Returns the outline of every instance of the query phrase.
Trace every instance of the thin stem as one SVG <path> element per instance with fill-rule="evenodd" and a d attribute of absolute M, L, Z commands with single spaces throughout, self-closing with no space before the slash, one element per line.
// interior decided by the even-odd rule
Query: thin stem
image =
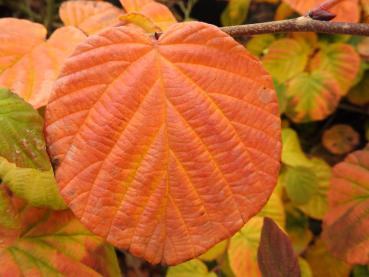
<path fill-rule="evenodd" d="M 302 16 L 297 18 L 293 19 L 269 22 L 252 24 L 233 26 L 226 27 L 222 27 L 221 30 L 230 35 L 234 37 L 243 36 L 272 33 L 301 32 L 312 32 L 332 34 L 349 34 L 354 35 L 369 36 L 369 24 L 361 23 L 353 23 L 331 22 L 321 21 L 312 19 L 307 16 Z"/>
<path fill-rule="evenodd" d="M 364 115 L 369 116 L 369 108 L 361 107 L 356 106 L 345 103 L 340 103 L 338 107 L 340 109 L 355 113 L 362 114 Z"/>
<path fill-rule="evenodd" d="M 47 5 L 46 8 L 46 12 L 44 22 L 45 27 L 50 31 L 50 29 L 52 25 L 54 17 L 55 0 L 46 0 Z"/>

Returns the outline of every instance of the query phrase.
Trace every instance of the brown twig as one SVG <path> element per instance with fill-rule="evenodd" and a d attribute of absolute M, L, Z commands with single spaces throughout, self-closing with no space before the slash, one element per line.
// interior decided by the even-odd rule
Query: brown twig
<path fill-rule="evenodd" d="M 326 22 L 324 21 L 315 20 L 307 16 L 303 16 L 293 19 L 260 23 L 243 25 L 224 27 L 220 29 L 233 37 L 244 36 L 272 33 L 301 32 L 312 32 L 332 34 L 349 34 L 354 35 L 369 36 L 369 24 L 361 23 Z"/>

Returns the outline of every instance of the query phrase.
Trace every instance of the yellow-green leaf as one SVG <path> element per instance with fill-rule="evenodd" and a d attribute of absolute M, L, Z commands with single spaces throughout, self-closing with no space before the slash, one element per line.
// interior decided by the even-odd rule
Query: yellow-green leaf
<path fill-rule="evenodd" d="M 306 260 L 300 257 L 299 256 L 298 262 L 300 267 L 301 277 L 313 277 L 312 272 L 310 266 Z"/>
<path fill-rule="evenodd" d="M 284 184 L 288 196 L 294 204 L 298 205 L 307 204 L 316 192 L 318 188 L 317 177 L 313 169 L 308 167 L 297 166 L 297 167 L 288 166 L 281 176 L 282 176 L 282 183 Z"/>
<path fill-rule="evenodd" d="M 168 277 L 216 277 L 217 275 L 213 272 L 209 272 L 207 266 L 201 261 L 197 259 L 194 259 L 187 262 L 180 264 L 176 266 L 169 267 L 168 271 L 166 275 Z"/>
<path fill-rule="evenodd" d="M 32 206 L 40 207 L 47 206 L 53 209 L 65 209 L 66 205 L 58 190 L 54 175 L 52 170 L 44 171 L 32 168 L 21 168 L 1 157 L 0 158 L 0 177 L 2 180 L 17 196 L 27 200 Z"/>
<path fill-rule="evenodd" d="M 261 56 L 264 52 L 270 45 L 272 43 L 275 41 L 275 36 L 274 36 L 271 34 L 264 34 L 262 35 L 257 35 L 253 37 L 247 42 L 246 47 L 250 52 L 256 56 Z"/>
<path fill-rule="evenodd" d="M 298 206 L 304 213 L 313 218 L 322 220 L 328 209 L 328 202 L 327 197 L 330 181 L 332 171 L 331 168 L 324 160 L 316 158 L 311 159 L 312 169 L 315 173 L 317 178 L 317 182 L 318 188 L 312 196 L 309 202 L 303 205 Z"/>
<path fill-rule="evenodd" d="M 47 153 L 43 133 L 43 120 L 36 110 L 29 104 L 16 95 L 5 89 L 0 89 L 0 179 L 18 196 L 27 200 L 31 205 L 38 206 L 46 206 L 55 209 L 65 209 L 66 205 L 59 194 L 51 165 Z"/>
<path fill-rule="evenodd" d="M 286 81 L 291 79 L 300 73 L 303 72 L 307 64 L 310 55 L 312 51 L 312 48 L 302 40 L 296 40 L 288 38 L 284 38 L 276 41 L 271 44 L 267 53 L 263 59 L 263 64 L 267 70 L 277 82 L 282 83 Z"/>
<path fill-rule="evenodd" d="M 211 261 L 216 259 L 222 255 L 226 250 L 228 242 L 228 240 L 225 240 L 217 244 L 210 249 L 205 253 L 198 258 L 204 261 Z"/>
<path fill-rule="evenodd" d="M 51 166 L 49 160 L 46 150 L 45 142 L 43 136 L 43 120 L 39 114 L 34 110 L 32 106 L 21 99 L 20 97 L 6 89 L 0 89 L 0 156 L 5 158 L 10 162 L 15 163 L 17 166 L 27 168 L 35 168 L 43 170 L 50 170 Z"/>
<path fill-rule="evenodd" d="M 305 155 L 300 145 L 298 136 L 296 132 L 292 129 L 288 128 L 286 128 L 282 130 L 282 139 L 283 143 L 282 154 L 282 162 L 287 165 L 292 166 L 306 166 L 310 164 L 309 160 Z"/>
<path fill-rule="evenodd" d="M 308 218 L 302 212 L 296 208 L 291 204 L 286 204 L 286 216 L 287 214 L 286 223 L 286 229 L 295 251 L 298 254 L 302 253 L 305 250 L 312 239 L 313 235 L 309 228 Z"/>
<path fill-rule="evenodd" d="M 221 16 L 221 21 L 223 26 L 237 25 L 241 24 L 246 20 L 251 0 L 230 0 L 229 3 L 226 8 L 223 12 Z"/>

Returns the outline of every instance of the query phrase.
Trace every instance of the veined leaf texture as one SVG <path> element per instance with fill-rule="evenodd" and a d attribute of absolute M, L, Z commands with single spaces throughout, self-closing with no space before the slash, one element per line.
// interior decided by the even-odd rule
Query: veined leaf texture
<path fill-rule="evenodd" d="M 261 63 L 230 37 L 215 27 L 204 23 L 192 22 L 173 25 L 157 39 L 146 33 L 127 27 L 110 28 L 88 38 L 67 61 L 47 107 L 45 131 L 52 159 L 60 164 L 56 172 L 56 178 L 64 198 L 77 217 L 92 231 L 116 246 L 154 263 L 178 264 L 201 254 L 220 241 L 231 236 L 265 205 L 276 183 L 280 165 L 281 137 L 277 100 L 271 78 L 262 67 Z"/>
<path fill-rule="evenodd" d="M 368 146 L 362 150 L 353 152 L 347 156 L 345 160 L 334 167 L 332 176 L 330 189 L 328 194 L 329 204 L 328 212 L 324 219 L 324 227 L 323 238 L 329 251 L 341 259 L 351 264 L 365 264 L 369 262 L 368 253 L 369 246 L 367 233 L 366 229 L 369 221 L 368 216 L 368 209 L 369 203 L 368 199 L 369 177 L 369 151 Z"/>
<path fill-rule="evenodd" d="M 120 271 L 113 247 L 104 243 L 103 239 L 93 235 L 77 220 L 69 210 L 61 211 L 54 211 L 32 207 L 22 200 L 11 195 L 10 191 L 3 185 L 0 189 L 0 276 L 5 277 L 42 276 L 71 276 L 96 277 L 100 276 L 113 277 L 120 276 Z"/>

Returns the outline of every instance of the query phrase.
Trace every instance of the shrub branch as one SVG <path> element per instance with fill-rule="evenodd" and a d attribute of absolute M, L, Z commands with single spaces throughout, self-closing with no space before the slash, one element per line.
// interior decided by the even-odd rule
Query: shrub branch
<path fill-rule="evenodd" d="M 365 36 L 369 36 L 369 24 L 361 23 L 353 23 L 331 22 L 322 21 L 313 19 L 308 16 L 302 16 L 297 18 L 293 19 L 260 23 L 234 26 L 222 27 L 221 30 L 234 37 L 254 35 L 260 34 L 275 33 L 300 32 L 311 32 L 331 34 L 345 34 Z"/>

